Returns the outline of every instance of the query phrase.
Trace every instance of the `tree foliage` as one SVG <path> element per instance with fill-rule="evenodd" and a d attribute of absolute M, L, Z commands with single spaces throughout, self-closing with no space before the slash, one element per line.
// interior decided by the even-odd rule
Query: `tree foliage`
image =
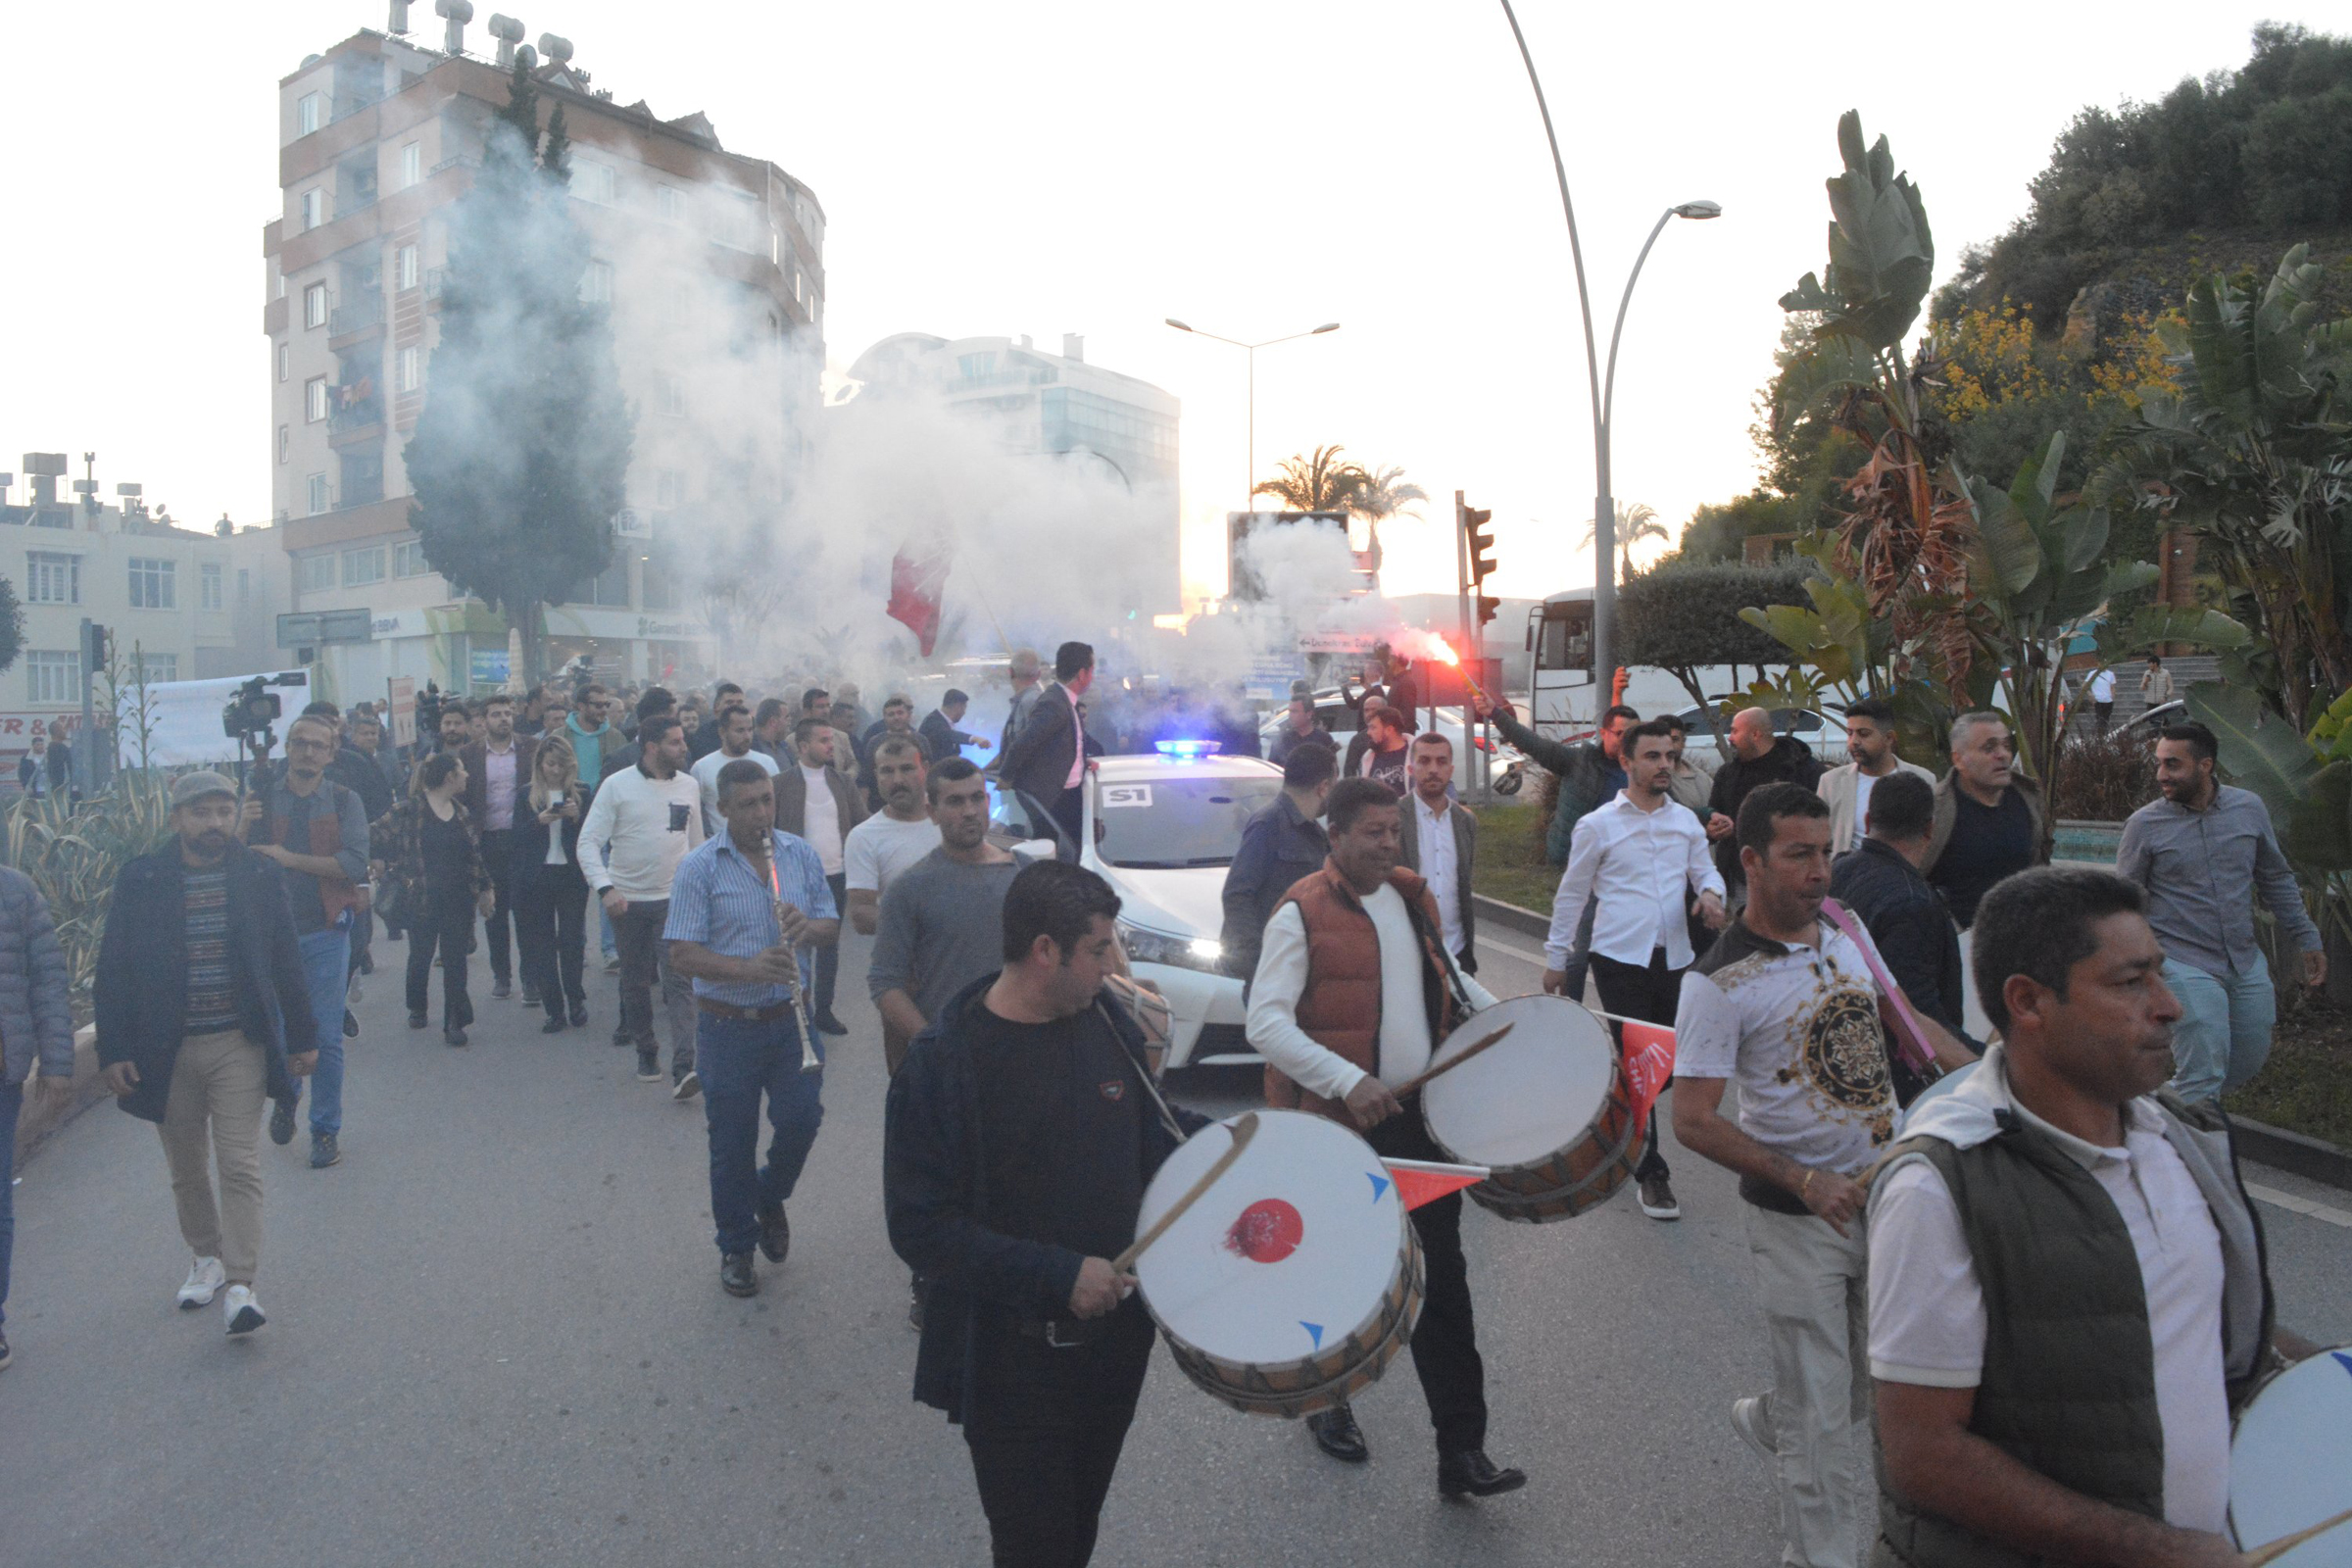
<path fill-rule="evenodd" d="M 1720 564 L 1662 565 L 1627 579 L 1619 589 L 1617 610 L 1621 663 L 1661 668 L 1675 675 L 1697 705 L 1710 706 L 1716 694 L 1704 692 L 1697 670 L 1707 666 L 1787 662 L 1792 656 L 1770 635 L 1740 618 L 1744 607 L 1798 599 L 1814 567 L 1805 562 L 1784 562 L 1766 567 Z"/>
<path fill-rule="evenodd" d="M 510 80 L 510 101 L 491 123 L 473 187 L 453 206 L 439 339 L 428 365 L 426 402 L 405 455 L 415 499 L 411 513 L 428 563 L 460 591 L 479 598 L 521 626 L 527 661 L 538 658 L 540 607 L 564 603 L 607 566 L 612 550 L 612 520 L 622 505 L 634 421 L 618 388 L 607 307 L 580 298 L 590 249 L 567 205 L 567 144 L 559 104 L 541 145 L 535 82 L 518 62 Z"/>
<path fill-rule="evenodd" d="M 23 650 L 24 636 L 24 618 L 22 605 L 12 583 L 6 577 L 0 577 L 0 671 L 12 667 Z"/>

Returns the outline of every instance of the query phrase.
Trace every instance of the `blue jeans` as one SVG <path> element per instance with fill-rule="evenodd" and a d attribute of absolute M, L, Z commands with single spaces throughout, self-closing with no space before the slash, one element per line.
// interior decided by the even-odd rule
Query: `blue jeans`
<path fill-rule="evenodd" d="M 2163 976 L 2184 1009 L 2175 1033 L 2176 1073 L 2172 1086 L 2190 1102 L 2211 1101 L 2253 1080 L 2268 1059 L 2276 1017 L 2276 993 L 2266 958 L 2257 953 L 2252 970 L 2218 976 L 2171 958 L 2164 963 Z"/>
<path fill-rule="evenodd" d="M 724 1018 L 698 1009 L 696 1068 L 700 1075 L 709 1133 L 710 1198 L 716 1244 L 722 1253 L 750 1251 L 759 1239 L 758 1209 L 789 1200 L 816 1137 L 821 1118 L 821 1071 L 802 1072 L 801 1031 L 792 1013 L 762 1023 Z M 772 1133 L 764 1165 L 759 1163 L 758 1142 L 760 1100 L 764 1092 Z"/>
<path fill-rule="evenodd" d="M 24 1102 L 24 1086 L 0 1084 L 0 1326 L 5 1324 L 5 1307 L 8 1295 L 14 1228 L 13 1205 L 13 1160 L 17 1125 Z"/>
<path fill-rule="evenodd" d="M 317 1034 L 318 1062 L 309 1080 L 311 1099 L 310 1126 L 314 1135 L 340 1133 L 345 1056 L 342 1024 L 348 981 L 352 921 L 348 911 L 332 927 L 298 937 Z M 298 1094 L 303 1080 L 296 1079 Z"/>

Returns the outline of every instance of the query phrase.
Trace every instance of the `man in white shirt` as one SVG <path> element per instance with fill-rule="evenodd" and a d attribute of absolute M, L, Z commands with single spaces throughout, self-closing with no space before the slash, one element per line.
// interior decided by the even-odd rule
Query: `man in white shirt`
<path fill-rule="evenodd" d="M 862 799 L 833 763 L 834 732 L 828 715 L 812 713 L 803 715 L 792 729 L 796 764 L 777 773 L 775 789 L 775 824 L 780 830 L 804 839 L 818 855 L 836 909 L 845 901 L 845 849 L 848 836 L 865 816 Z M 848 1032 L 833 1010 L 840 956 L 838 920 L 835 929 L 814 947 L 814 976 L 810 1000 L 815 1029 L 822 1034 L 840 1037 Z"/>
<path fill-rule="evenodd" d="M 1268 922 L 1250 995 L 1247 1039 L 1268 1060 L 1267 1095 L 1272 1106 L 1310 1110 L 1356 1129 L 1387 1158 L 1446 1159 L 1427 1131 L 1418 1095 L 1402 1104 L 1392 1090 L 1425 1069 L 1438 1043 L 1472 1011 L 1494 1001 L 1474 979 L 1462 975 L 1444 949 L 1436 907 L 1422 877 L 1398 865 L 1402 802 L 1380 780 L 1348 777 L 1334 784 L 1326 803 L 1331 854 L 1325 868 L 1295 883 Z M 1524 1472 L 1495 1466 L 1484 1451 L 1488 1410 L 1460 1230 L 1461 1196 L 1458 1192 L 1409 1211 L 1427 1270 L 1424 1303 L 1410 1348 L 1436 1433 L 1440 1494 L 1447 1498 L 1494 1495 L 1525 1485 Z M 1347 1404 L 1307 1419 L 1317 1446 L 1333 1457 L 1361 1464 L 1369 1451 Z"/>
<path fill-rule="evenodd" d="M 2229 1539 L 2230 1408 L 2268 1364 L 2271 1346 L 2292 1357 L 2315 1348 L 2272 1324 L 2259 1223 L 2236 1179 L 2227 1120 L 2164 1088 L 2180 1005 L 2162 980 L 2164 955 L 2132 883 L 2089 866 L 2055 866 L 2019 872 L 1987 893 L 1981 909 L 1974 980 L 2000 1037 L 1966 1083 L 1921 1102 L 1870 1195 L 1870 1355 L 1882 1455 L 1882 1544 L 1894 1563 L 2032 1561 L 2180 1568 L 2245 1563 Z"/>
<path fill-rule="evenodd" d="M 1672 1026 L 1685 972 L 1694 959 L 1688 930 L 1691 899 L 1708 930 L 1720 930 L 1725 922 L 1725 881 L 1713 863 L 1703 826 L 1694 814 L 1672 800 L 1674 729 L 1664 721 L 1653 719 L 1627 729 L 1620 744 L 1628 786 L 1576 823 L 1546 940 L 1544 989 L 1553 996 L 1566 994 L 1569 964 L 1588 899 L 1595 905 L 1589 945 L 1590 970 L 1603 1009 L 1617 1016 Z M 1681 1217 L 1653 1115 L 1635 1176 L 1641 1207 L 1652 1219 L 1669 1222 Z"/>
<path fill-rule="evenodd" d="M 1883 1000 L 1858 946 L 1819 917 L 1830 875 L 1829 807 L 1806 786 L 1781 780 L 1755 788 L 1742 801 L 1735 832 L 1749 894 L 1745 908 L 1685 979 L 1676 1019 L 1675 1134 L 1686 1149 L 1738 1173 L 1776 1375 L 1771 1393 L 1735 1401 L 1731 1422 L 1744 1442 L 1775 1465 L 1786 1564 L 1792 1568 L 1857 1568 L 1868 1517 L 1870 1400 L 1865 1362 L 1866 1305 L 1862 1177 L 1893 1136 L 1896 1112 L 1882 1026 Z M 1974 1057 L 1931 1020 L 1921 1020 L 1941 1060 L 1956 1066 Z M 1722 1113 L 1726 1087 L 1738 1079 L 1737 1122 Z"/>
<path fill-rule="evenodd" d="M 1871 792 L 1878 782 L 1898 772 L 1909 772 L 1933 786 L 1936 780 L 1930 770 L 1901 760 L 1895 753 L 1895 715 L 1891 705 L 1883 699 L 1867 698 L 1848 706 L 1844 715 L 1850 762 L 1824 773 L 1814 788 L 1831 807 L 1833 856 L 1858 848 L 1865 837 Z"/>
<path fill-rule="evenodd" d="M 1423 876 L 1437 906 L 1446 947 L 1464 973 L 1476 974 L 1473 884 L 1477 819 L 1449 796 L 1456 761 L 1450 740 L 1433 729 L 1416 737 L 1410 751 L 1408 808 L 1401 813 L 1400 863 Z"/>
<path fill-rule="evenodd" d="M 858 824 L 848 836 L 844 853 L 844 882 L 851 924 L 862 935 L 875 935 L 880 899 L 897 876 L 941 846 L 940 830 L 930 816 L 925 792 L 926 767 L 923 748 L 914 738 L 894 736 L 878 742 L 873 769 L 884 808 Z"/>
<path fill-rule="evenodd" d="M 2088 687 L 2090 699 L 2093 705 L 2098 733 L 2104 734 L 2111 721 L 2115 700 L 2116 677 L 2112 667 L 2102 666 L 2092 676 Z"/>
<path fill-rule="evenodd" d="M 700 1089 L 694 1070 L 695 1007 L 690 983 L 669 961 L 662 934 L 667 918 L 670 888 L 679 861 L 704 839 L 701 793 L 695 778 L 682 770 L 687 759 L 688 740 L 674 712 L 641 719 L 638 762 L 607 777 L 597 791 L 576 846 L 583 874 L 612 922 L 620 959 L 620 1019 L 613 1044 L 637 1048 L 639 1081 L 660 1081 L 652 1004 L 652 990 L 659 979 L 671 1041 L 673 1098 L 685 1099 Z"/>
<path fill-rule="evenodd" d="M 776 760 L 758 748 L 754 713 L 737 698 L 717 715 L 719 748 L 695 761 L 690 770 L 701 792 L 705 837 L 714 837 L 722 826 L 716 785 L 717 773 L 729 761 L 749 756 L 772 777 L 781 771 Z"/>

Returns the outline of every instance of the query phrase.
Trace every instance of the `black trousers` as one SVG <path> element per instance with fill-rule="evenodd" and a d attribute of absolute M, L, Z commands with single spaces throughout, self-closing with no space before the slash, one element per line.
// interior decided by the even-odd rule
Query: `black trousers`
<path fill-rule="evenodd" d="M 1062 858 L 1071 858 L 1084 852 L 1080 842 L 1083 826 L 1082 792 L 1080 788 L 1063 789 L 1049 806 L 1050 812 L 1054 820 L 1063 830 L 1073 854 Z"/>
<path fill-rule="evenodd" d="M 1015 1335 L 985 1313 L 972 1351 L 978 1358 L 976 1403 L 963 1425 L 982 1505 L 990 1524 L 994 1568 L 1084 1568 L 1094 1553 L 1102 1503 L 1111 1484 L 1149 1362 L 1154 1333 L 1148 1317 L 1133 1299 L 1119 1309 L 1110 1332 L 1092 1345 L 1062 1350 Z"/>
<path fill-rule="evenodd" d="M 444 1027 L 467 1027 L 474 1018 L 467 992 L 467 956 L 475 914 L 475 901 L 469 890 L 450 891 L 429 890 L 410 919 L 406 992 L 408 1010 L 416 1016 L 428 1013 L 428 982 L 438 949 L 444 976 Z"/>
<path fill-rule="evenodd" d="M 513 975 L 510 920 L 518 928 L 513 886 L 512 829 L 482 831 L 479 836 L 481 857 L 493 882 L 495 904 L 486 923 L 489 962 L 495 985 L 508 985 Z"/>
<path fill-rule="evenodd" d="M 1663 947 L 1653 949 L 1648 966 L 1636 966 L 1596 954 L 1591 956 L 1591 976 L 1597 989 L 1602 1009 L 1619 1015 L 1670 1027 L 1674 1026 L 1684 970 L 1669 968 Z M 1635 1170 L 1636 1181 L 1667 1177 L 1670 1169 L 1659 1149 L 1659 1113 L 1654 1107 L 1648 1122 L 1642 1158 Z"/>
<path fill-rule="evenodd" d="M 1458 1192 L 1410 1211 L 1409 1217 L 1423 1252 L 1426 1280 L 1422 1312 L 1409 1344 L 1412 1359 L 1429 1410 L 1440 1454 L 1484 1447 L 1488 1417 L 1482 1358 L 1476 1344 L 1474 1313 L 1460 1233 L 1464 1200 Z M 1450 1158 L 1429 1137 L 1417 1097 L 1404 1110 L 1364 1135 L 1378 1153 L 1388 1157 L 1440 1161 Z"/>
<path fill-rule="evenodd" d="M 840 945 L 838 935 L 835 940 L 815 950 L 813 960 L 813 987 L 811 999 L 813 1015 L 820 1020 L 832 1017 L 840 958 Z M 846 926 L 846 873 L 835 873 L 826 878 L 837 910 Z"/>
<path fill-rule="evenodd" d="M 585 1006 L 583 972 L 588 887 L 576 863 L 544 865 L 518 871 L 514 879 L 515 918 L 524 987 L 537 992 L 549 1018 L 563 1018 L 567 1006 Z"/>

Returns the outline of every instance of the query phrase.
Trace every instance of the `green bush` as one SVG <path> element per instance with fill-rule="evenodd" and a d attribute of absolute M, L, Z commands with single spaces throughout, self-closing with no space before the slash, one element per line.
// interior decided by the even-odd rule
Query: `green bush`
<path fill-rule="evenodd" d="M 70 806 L 58 797 L 21 797 L 0 815 L 0 861 L 26 874 L 45 899 L 69 962 L 76 1018 L 88 1017 L 91 979 L 114 886 L 123 866 L 132 858 L 155 850 L 169 839 L 169 777 L 160 771 L 143 775 L 133 770 L 121 774 L 106 794 Z"/>

